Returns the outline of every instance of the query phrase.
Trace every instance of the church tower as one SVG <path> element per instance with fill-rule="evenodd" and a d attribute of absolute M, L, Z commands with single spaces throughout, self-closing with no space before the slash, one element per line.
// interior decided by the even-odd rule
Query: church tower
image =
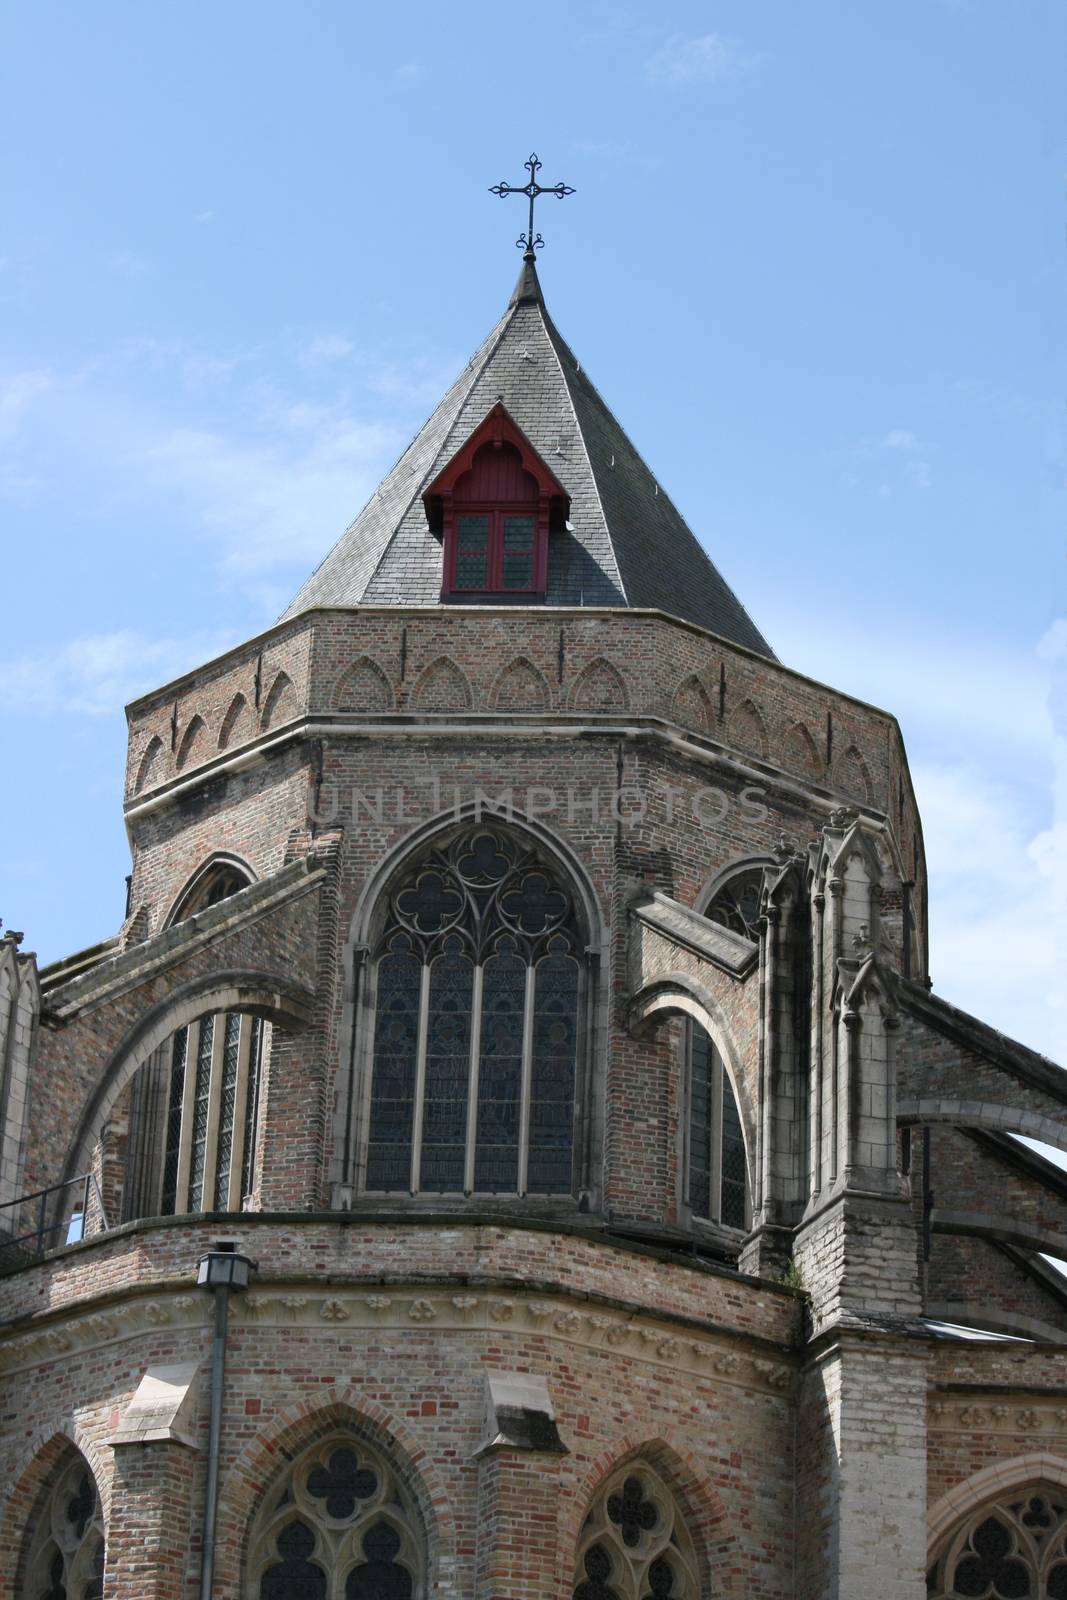
<path fill-rule="evenodd" d="M 1059 1068 L 936 997 L 928 982 L 923 832 L 895 718 L 782 665 L 551 321 L 535 266 L 532 200 L 526 254 L 505 312 L 393 468 L 273 628 L 130 705 L 125 812 L 133 858 L 128 917 L 114 936 L 41 972 L 16 933 L 0 942 L 0 1344 L 3 1600 L 790 1600 L 1067 1595 L 1067 1283 L 1046 1257 L 1064 1255 L 1067 1178 L 1015 1134 L 1067 1149 L 1067 1082 Z"/>

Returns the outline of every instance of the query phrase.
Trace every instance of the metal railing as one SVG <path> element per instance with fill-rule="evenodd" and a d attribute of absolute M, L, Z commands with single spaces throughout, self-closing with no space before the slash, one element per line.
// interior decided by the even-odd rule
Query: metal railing
<path fill-rule="evenodd" d="M 108 1231 L 110 1227 L 99 1184 L 93 1173 L 82 1175 L 0 1204 L 0 1270 L 36 1261 L 48 1251 Z"/>

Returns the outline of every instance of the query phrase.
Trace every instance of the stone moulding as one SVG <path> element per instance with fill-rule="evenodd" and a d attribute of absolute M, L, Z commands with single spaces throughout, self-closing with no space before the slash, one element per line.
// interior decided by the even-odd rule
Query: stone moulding
<path fill-rule="evenodd" d="M 347 1338 L 362 1328 L 424 1334 L 455 1331 L 505 1333 L 556 1340 L 581 1348 L 606 1351 L 656 1367 L 663 1367 L 744 1389 L 785 1398 L 793 1390 L 794 1364 L 775 1355 L 771 1343 L 752 1353 L 753 1334 L 703 1329 L 693 1321 L 582 1300 L 520 1286 L 480 1288 L 390 1282 L 387 1294 L 379 1285 L 270 1285 L 231 1300 L 233 1328 L 299 1328 L 336 1339 L 342 1329 Z M 0 1373 L 6 1375 L 164 1330 L 197 1336 L 207 1327 L 211 1309 L 209 1296 L 169 1293 L 49 1317 L 47 1325 L 20 1330 L 0 1341 Z"/>

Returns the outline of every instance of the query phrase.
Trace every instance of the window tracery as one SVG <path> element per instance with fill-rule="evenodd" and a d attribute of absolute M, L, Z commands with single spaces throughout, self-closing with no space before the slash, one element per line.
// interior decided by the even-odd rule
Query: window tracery
<path fill-rule="evenodd" d="M 425 1594 L 425 1551 L 420 1522 L 409 1495 L 383 1456 L 368 1443 L 348 1435 L 337 1435 L 306 1450 L 271 1489 L 250 1543 L 248 1596 L 260 1600 L 418 1600 Z"/>
<path fill-rule="evenodd" d="M 66 1459 L 34 1523 L 33 1541 L 28 1556 L 22 1593 L 26 1600 L 102 1600 L 105 1548 L 102 1514 L 94 1479 L 81 1455 Z"/>
<path fill-rule="evenodd" d="M 687 1161 L 687 1200 L 692 1216 L 739 1230 L 748 1226 L 747 1167 L 743 1130 L 734 1090 L 720 1055 L 706 1030 L 693 1020 L 686 1026 L 686 1077 L 688 1097 Z"/>
<path fill-rule="evenodd" d="M 759 924 L 762 887 L 764 869 L 761 865 L 743 869 L 732 876 L 717 891 L 703 913 L 706 917 L 755 942 L 759 942 L 760 932 Z"/>
<path fill-rule="evenodd" d="M 220 858 L 199 871 L 185 890 L 169 920 L 169 925 L 174 925 L 215 905 L 248 887 L 252 880 L 250 874 L 239 862 Z"/>
<path fill-rule="evenodd" d="M 202 1211 L 241 1211 L 255 1184 L 255 1153 L 266 1024 L 247 1013 L 230 1012 L 208 1015 L 177 1030 L 137 1073 L 131 1085 L 131 1133 L 123 1207 L 125 1218 Z"/>
<path fill-rule="evenodd" d="M 698 1600 L 700 1589 L 696 1552 L 675 1499 L 658 1474 L 643 1462 L 626 1465 L 611 1477 L 598 1494 L 580 1535 L 573 1600 Z"/>
<path fill-rule="evenodd" d="M 975 1512 L 958 1528 L 928 1572 L 927 1587 L 932 1600 L 1067 1600 L 1067 1496 L 1040 1488 Z"/>
<path fill-rule="evenodd" d="M 376 999 L 364 1185 L 369 1190 L 452 1193 L 572 1194 L 574 1187 L 574 1127 L 584 980 L 574 895 L 533 851 L 502 830 L 478 824 L 423 852 L 389 898 L 386 925 L 376 947 Z"/>

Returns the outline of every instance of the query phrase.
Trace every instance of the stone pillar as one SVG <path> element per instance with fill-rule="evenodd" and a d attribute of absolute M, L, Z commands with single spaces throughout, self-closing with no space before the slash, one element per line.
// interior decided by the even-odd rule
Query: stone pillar
<path fill-rule="evenodd" d="M 924 1600 L 926 1536 L 926 1354 L 924 1346 L 841 1334 L 811 1361 L 803 1373 L 799 1398 L 797 1468 L 797 1600 Z"/>

